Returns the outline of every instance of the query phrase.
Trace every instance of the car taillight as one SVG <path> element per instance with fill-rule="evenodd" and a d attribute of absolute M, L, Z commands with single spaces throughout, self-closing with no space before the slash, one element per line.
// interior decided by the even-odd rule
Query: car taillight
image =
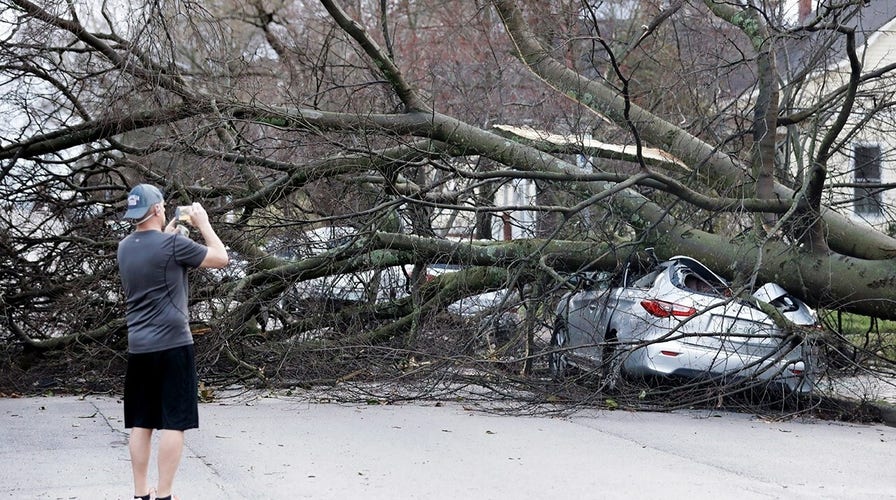
<path fill-rule="evenodd" d="M 652 315 L 663 318 L 672 316 L 683 317 L 688 317 L 693 316 L 697 312 L 695 308 L 665 301 L 655 299 L 651 300 L 644 300 L 639 303 L 646 311 Z"/>

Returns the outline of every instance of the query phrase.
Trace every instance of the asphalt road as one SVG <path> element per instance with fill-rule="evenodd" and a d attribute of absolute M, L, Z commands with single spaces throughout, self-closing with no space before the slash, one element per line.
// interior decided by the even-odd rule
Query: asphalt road
<path fill-rule="evenodd" d="M 632 413 L 617 411 L 586 411 L 568 417 L 498 416 L 453 406 L 349 406 L 270 397 L 226 401 L 200 406 L 201 429 L 187 432 L 187 446 L 174 492 L 184 500 L 221 499 L 492 499 L 701 498 L 874 499 L 896 498 L 896 428 L 876 425 L 856 425 L 813 420 L 771 421 L 748 415 L 716 412 Z M 130 469 L 119 399 L 91 396 L 0 399 L 0 498 L 131 499 Z"/>

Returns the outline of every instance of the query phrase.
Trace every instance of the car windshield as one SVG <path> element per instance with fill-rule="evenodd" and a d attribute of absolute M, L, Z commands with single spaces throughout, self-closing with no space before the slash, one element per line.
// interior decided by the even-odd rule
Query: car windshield
<path fill-rule="evenodd" d="M 730 294 L 727 282 L 714 273 L 697 261 L 689 258 L 682 257 L 676 260 L 672 269 L 671 280 L 676 287 L 686 290 L 698 293 L 718 295 L 724 295 L 726 296 Z"/>
<path fill-rule="evenodd" d="M 627 269 L 625 273 L 625 277 L 623 281 L 623 286 L 627 287 L 644 288 L 649 288 L 653 286 L 658 276 L 668 268 L 673 263 L 670 261 L 663 261 L 657 263 L 655 266 L 648 270 L 642 270 L 640 273 L 635 270 Z"/>
<path fill-rule="evenodd" d="M 664 267 L 654 269 L 654 270 L 641 277 L 634 281 L 631 285 L 632 287 L 641 288 L 648 288 L 652 286 L 656 279 L 659 274 L 663 271 Z"/>

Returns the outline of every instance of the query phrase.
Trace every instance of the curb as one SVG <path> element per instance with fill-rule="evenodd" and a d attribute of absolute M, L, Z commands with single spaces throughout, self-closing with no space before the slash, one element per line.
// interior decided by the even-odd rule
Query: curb
<path fill-rule="evenodd" d="M 892 427 L 896 427 L 896 404 L 894 404 L 883 402 L 878 403 L 871 403 L 877 407 L 880 413 L 882 423 L 888 426 Z"/>
<path fill-rule="evenodd" d="M 888 402 L 880 401 L 861 400 L 840 395 L 830 395 L 822 397 L 822 403 L 826 410 L 834 412 L 838 414 L 838 420 L 848 421 L 871 422 L 881 423 L 890 427 L 896 427 L 896 405 Z"/>

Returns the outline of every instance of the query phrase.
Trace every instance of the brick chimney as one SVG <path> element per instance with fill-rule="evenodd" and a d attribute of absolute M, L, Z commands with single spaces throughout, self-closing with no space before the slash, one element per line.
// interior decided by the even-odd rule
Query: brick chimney
<path fill-rule="evenodd" d="M 801 24 L 803 22 L 812 15 L 812 0 L 799 0 L 798 9 L 798 19 Z"/>

